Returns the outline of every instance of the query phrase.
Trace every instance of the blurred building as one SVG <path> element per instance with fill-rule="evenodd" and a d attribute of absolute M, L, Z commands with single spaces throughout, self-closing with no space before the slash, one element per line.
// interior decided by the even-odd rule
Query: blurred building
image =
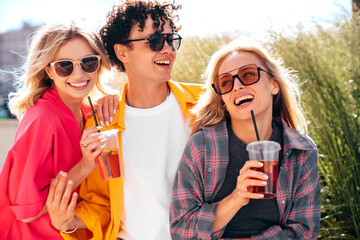
<path fill-rule="evenodd" d="M 12 74 L 8 73 L 20 68 L 24 62 L 28 46 L 29 46 L 31 38 L 30 39 L 31 34 L 37 30 L 41 26 L 32 26 L 27 23 L 23 23 L 23 27 L 21 29 L 13 30 L 6 32 L 0 34 L 0 118 L 6 117 L 5 115 L 9 116 L 9 113 L 7 107 L 8 96 L 9 92 L 15 90 L 13 85 L 14 81 L 14 78 Z"/>

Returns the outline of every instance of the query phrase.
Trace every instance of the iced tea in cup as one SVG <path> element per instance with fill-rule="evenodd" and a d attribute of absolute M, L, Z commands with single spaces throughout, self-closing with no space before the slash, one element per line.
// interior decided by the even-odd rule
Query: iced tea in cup
<path fill-rule="evenodd" d="M 102 131 L 101 134 L 106 135 L 104 136 L 108 139 L 104 142 L 105 146 L 105 147 L 102 152 L 96 159 L 97 164 L 99 169 L 102 180 L 107 180 L 117 178 L 121 176 L 120 161 L 119 153 L 118 134 L 119 129 L 114 129 L 112 130 Z"/>
<path fill-rule="evenodd" d="M 278 171 L 278 165 L 279 151 L 281 147 L 279 143 L 272 141 L 254 141 L 256 142 L 249 143 L 246 148 L 249 154 L 249 160 L 256 160 L 262 162 L 263 166 L 260 168 L 254 168 L 254 170 L 264 172 L 268 177 L 266 186 L 257 186 L 253 187 L 253 193 L 260 193 L 264 194 L 264 198 L 274 198 L 276 195 L 276 190 Z"/>

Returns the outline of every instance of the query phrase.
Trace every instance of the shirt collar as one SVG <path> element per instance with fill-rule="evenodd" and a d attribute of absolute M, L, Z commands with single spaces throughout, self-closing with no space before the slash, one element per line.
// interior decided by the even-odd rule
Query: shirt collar
<path fill-rule="evenodd" d="M 285 153 L 288 149 L 309 150 L 315 150 L 316 146 L 312 139 L 307 136 L 299 131 L 289 127 L 288 125 L 283 119 L 279 118 L 274 118 L 274 121 L 281 121 L 283 128 L 284 134 L 283 132 L 284 140 L 284 151 Z"/>
<path fill-rule="evenodd" d="M 182 84 L 180 85 L 179 83 L 172 80 L 169 80 L 167 83 L 174 94 L 176 98 L 179 102 L 181 106 L 182 110 L 187 117 L 190 113 L 190 109 L 195 105 L 197 100 L 198 94 L 194 94 L 194 91 L 188 91 L 190 90 L 185 88 L 187 88 L 186 84 Z M 128 83 L 126 83 L 123 88 L 121 92 L 119 104 L 119 109 L 116 113 L 114 117 L 114 121 L 110 124 L 110 129 L 113 126 L 117 125 L 117 126 L 120 130 L 124 130 L 125 128 L 125 122 L 124 118 L 125 114 L 125 97 L 128 90 Z"/>

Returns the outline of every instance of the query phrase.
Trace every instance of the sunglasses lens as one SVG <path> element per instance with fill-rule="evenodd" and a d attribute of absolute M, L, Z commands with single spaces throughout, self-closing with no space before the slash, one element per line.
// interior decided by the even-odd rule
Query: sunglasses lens
<path fill-rule="evenodd" d="M 234 79 L 235 81 L 236 77 L 240 79 L 241 84 L 245 86 L 251 85 L 255 83 L 259 80 L 260 76 L 259 77 L 259 72 L 256 65 L 254 64 L 250 64 L 239 68 L 237 75 L 232 76 L 231 74 L 227 73 L 217 76 L 214 80 L 214 85 L 215 89 L 218 94 L 223 94 L 227 93 L 231 91 L 234 84 Z"/>
<path fill-rule="evenodd" d="M 258 81 L 259 77 L 258 71 L 256 65 L 249 65 L 239 69 L 238 74 L 238 76 L 241 80 L 243 85 L 249 85 L 253 84 Z"/>
<path fill-rule="evenodd" d="M 181 37 L 177 34 L 156 34 L 152 36 L 149 38 L 150 48 L 154 51 L 160 51 L 163 49 L 165 41 L 165 38 L 172 51 L 175 51 L 179 49 L 181 41 Z"/>
<path fill-rule="evenodd" d="M 231 74 L 224 74 L 217 77 L 214 82 L 215 87 L 218 93 L 222 94 L 230 91 L 232 87 L 233 83 L 233 79 Z"/>
<path fill-rule="evenodd" d="M 89 56 L 91 57 L 86 57 L 81 60 L 80 63 L 82 70 L 87 73 L 91 73 L 97 71 L 99 67 L 99 58 L 95 56 Z"/>
<path fill-rule="evenodd" d="M 54 64 L 54 69 L 57 75 L 61 77 L 66 77 L 72 74 L 73 70 L 73 63 L 70 61 L 59 61 Z"/>
<path fill-rule="evenodd" d="M 175 51 L 179 49 L 181 43 L 181 39 L 179 35 L 175 34 L 169 34 L 167 38 L 167 42 L 173 51 Z"/>
<path fill-rule="evenodd" d="M 165 40 L 164 36 L 160 34 L 155 34 L 150 37 L 149 42 L 151 50 L 155 51 L 159 51 L 163 48 Z"/>
<path fill-rule="evenodd" d="M 73 72 L 74 68 L 74 62 L 73 62 L 69 60 L 63 60 L 65 61 L 61 61 L 55 62 L 53 66 L 56 73 L 59 77 L 66 77 L 70 76 Z M 86 73 L 90 73 L 94 72 L 98 70 L 100 64 L 99 63 L 100 58 L 97 56 L 91 56 L 81 59 L 80 64 L 82 71 Z"/>

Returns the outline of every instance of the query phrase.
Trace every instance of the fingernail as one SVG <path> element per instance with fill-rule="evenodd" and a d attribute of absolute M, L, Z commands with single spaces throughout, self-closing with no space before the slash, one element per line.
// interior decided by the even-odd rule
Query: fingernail
<path fill-rule="evenodd" d="M 114 121 L 113 120 L 113 117 L 110 117 L 110 122 Z"/>
<path fill-rule="evenodd" d="M 107 138 L 103 138 L 103 140 L 102 138 L 100 142 L 104 142 L 107 141 Z"/>
<path fill-rule="evenodd" d="M 116 109 L 114 109 L 114 115 L 116 113 Z"/>
<path fill-rule="evenodd" d="M 106 120 L 105 124 L 108 128 L 109 125 L 109 122 L 107 121 Z"/>
<path fill-rule="evenodd" d="M 258 196 L 261 198 L 265 197 L 264 196 L 264 194 L 259 194 Z"/>
<path fill-rule="evenodd" d="M 103 144 L 99 147 L 102 149 L 106 148 L 105 147 L 105 144 Z"/>
<path fill-rule="evenodd" d="M 69 179 L 68 184 L 72 185 L 70 184 L 73 184 L 73 182 L 74 181 L 70 180 Z"/>
<path fill-rule="evenodd" d="M 104 126 L 96 126 L 97 129 L 100 129 Z"/>
<path fill-rule="evenodd" d="M 263 166 L 263 163 L 262 162 L 258 162 L 259 167 L 260 166 Z"/>
<path fill-rule="evenodd" d="M 66 177 L 67 175 L 67 173 L 63 172 L 61 173 L 63 177 Z"/>
<path fill-rule="evenodd" d="M 103 126 L 104 124 L 104 122 L 102 121 L 100 121 L 100 125 Z"/>
<path fill-rule="evenodd" d="M 265 181 L 260 182 L 264 185 L 266 185 L 268 183 Z"/>
<path fill-rule="evenodd" d="M 105 135 L 101 134 L 99 134 L 98 136 L 98 140 L 99 139 L 105 138 Z"/>
<path fill-rule="evenodd" d="M 265 174 L 262 176 L 266 179 L 268 179 L 268 176 Z"/>

